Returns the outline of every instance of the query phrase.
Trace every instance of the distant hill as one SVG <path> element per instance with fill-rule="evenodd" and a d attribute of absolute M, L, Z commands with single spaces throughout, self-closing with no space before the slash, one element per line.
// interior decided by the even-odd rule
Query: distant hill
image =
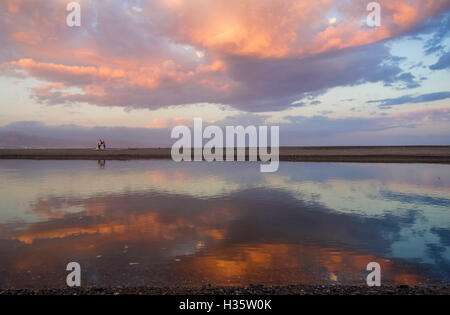
<path fill-rule="evenodd" d="M 96 139 L 90 145 L 84 141 L 68 140 L 53 138 L 45 138 L 36 136 L 32 136 L 24 134 L 13 132 L 5 132 L 0 134 L 0 148 L 63 148 L 80 147 L 84 147 L 89 146 L 94 148 Z"/>
<path fill-rule="evenodd" d="M 35 136 L 23 133 L 12 131 L 0 131 L 0 148 L 9 149 L 15 148 L 19 149 L 24 148 L 33 148 L 37 149 L 42 148 L 95 148 L 98 140 L 98 137 L 87 135 L 75 135 L 74 138 L 61 138 L 41 136 Z M 147 145 L 146 143 L 120 138 L 116 135 L 112 135 L 105 140 L 108 147 L 122 148 L 135 147 L 143 147 L 152 146 L 152 144 Z M 130 139 L 134 139 L 131 135 Z"/>

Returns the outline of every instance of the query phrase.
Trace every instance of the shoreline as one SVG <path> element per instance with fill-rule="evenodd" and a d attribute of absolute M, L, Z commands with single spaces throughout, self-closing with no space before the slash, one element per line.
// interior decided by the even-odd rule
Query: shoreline
<path fill-rule="evenodd" d="M 450 285 L 429 285 L 411 286 L 405 285 L 376 287 L 343 285 L 295 285 L 275 286 L 249 285 L 251 286 L 239 287 L 207 286 L 197 287 L 121 287 L 99 288 L 95 287 L 77 288 L 49 289 L 8 289 L 4 290 L 0 289 L 0 295 L 150 295 L 157 296 L 161 295 L 184 296 L 212 296 L 216 295 L 221 296 L 262 296 L 285 295 L 450 295 Z"/>
<path fill-rule="evenodd" d="M 450 164 L 450 146 L 369 146 L 365 147 L 359 146 L 353 147 L 280 147 L 279 156 L 279 161 L 308 162 L 348 162 L 383 163 L 429 163 Z M 25 159 L 48 160 L 128 160 L 151 159 L 171 159 L 171 148 L 138 148 L 118 149 L 112 148 L 102 151 L 98 151 L 94 149 L 0 149 L 0 159 Z M 248 158 L 248 148 L 246 154 Z"/>

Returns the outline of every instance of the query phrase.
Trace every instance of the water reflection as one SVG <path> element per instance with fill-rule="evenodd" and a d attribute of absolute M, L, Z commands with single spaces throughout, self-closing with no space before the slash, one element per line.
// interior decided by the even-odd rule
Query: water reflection
<path fill-rule="evenodd" d="M 98 160 L 98 165 L 99 169 L 104 169 L 106 166 L 106 160 Z"/>
<path fill-rule="evenodd" d="M 107 169 L 88 161 L 0 161 L 1 202 L 0 209 L 0 287 L 61 287 L 65 285 L 65 265 L 72 260 L 83 265 L 83 285 L 191 285 L 208 284 L 235 285 L 255 283 L 277 284 L 300 283 L 364 283 L 367 262 L 376 261 L 382 265 L 383 283 L 410 284 L 429 282 L 450 282 L 450 166 L 432 165 L 282 163 L 279 172 L 274 174 L 261 174 L 257 165 L 246 163 L 203 163 L 181 164 L 168 161 L 109 161 Z"/>

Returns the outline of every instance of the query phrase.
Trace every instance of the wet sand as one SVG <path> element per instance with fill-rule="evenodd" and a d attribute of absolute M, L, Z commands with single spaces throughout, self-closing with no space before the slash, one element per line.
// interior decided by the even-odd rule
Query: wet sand
<path fill-rule="evenodd" d="M 439 163 L 450 164 L 450 146 L 379 146 L 377 147 L 281 147 L 279 156 L 281 161 L 340 162 L 359 162 L 382 163 Z M 102 151 L 98 151 L 94 149 L 0 149 L 0 159 L 36 159 L 59 160 L 123 160 L 146 159 L 171 159 L 171 148 L 129 148 L 127 149 L 109 149 Z"/>
<path fill-rule="evenodd" d="M 405 285 L 376 287 L 360 286 L 330 285 L 319 285 L 315 286 L 309 285 L 268 286 L 258 285 L 252 285 L 245 287 L 214 287 L 216 286 L 163 288 L 153 287 L 129 287 L 95 288 L 39 289 L 9 290 L 0 290 L 0 295 L 184 295 L 217 295 L 221 296 L 226 295 L 256 296 L 285 295 L 450 295 L 450 285 L 422 286 L 409 286 Z"/>

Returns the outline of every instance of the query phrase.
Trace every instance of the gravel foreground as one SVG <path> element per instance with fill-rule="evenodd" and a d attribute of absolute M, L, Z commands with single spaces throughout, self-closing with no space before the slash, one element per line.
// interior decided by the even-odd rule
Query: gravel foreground
<path fill-rule="evenodd" d="M 28 289 L 20 290 L 16 289 L 0 290 L 0 295 L 188 295 L 192 296 L 197 295 L 299 295 L 450 295 L 450 285 L 422 286 L 409 286 L 405 285 L 397 286 L 370 287 L 364 286 L 342 286 L 338 285 L 316 286 L 292 285 L 284 286 L 273 286 L 251 285 L 247 287 L 216 287 L 212 286 L 196 287 L 187 287 L 167 288 L 145 287 L 86 288 L 44 289 Z"/>

